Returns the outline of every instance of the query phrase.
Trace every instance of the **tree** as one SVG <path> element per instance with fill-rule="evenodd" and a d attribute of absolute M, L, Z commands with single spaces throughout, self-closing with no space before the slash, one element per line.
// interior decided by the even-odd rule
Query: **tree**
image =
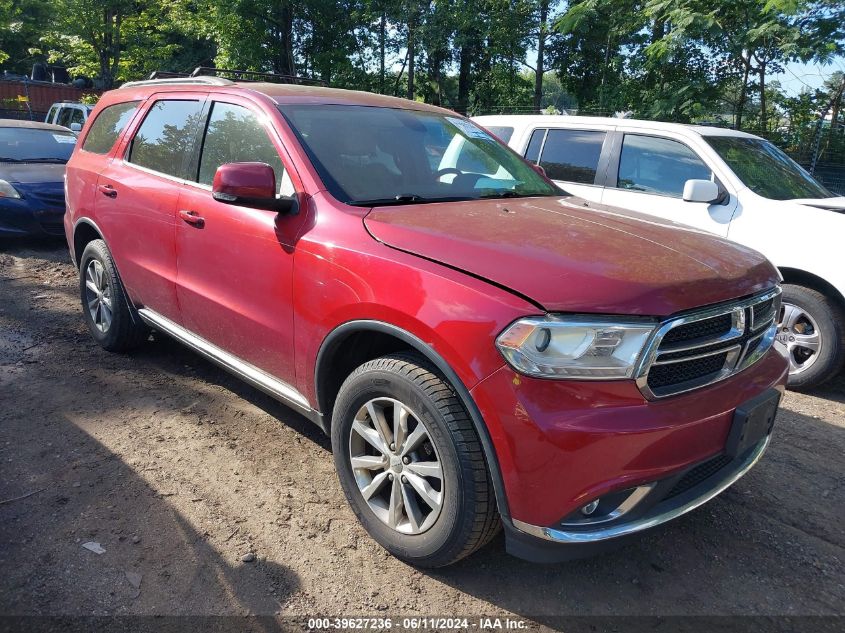
<path fill-rule="evenodd" d="M 39 43 L 50 62 L 67 64 L 71 73 L 97 78 L 97 84 L 106 89 L 113 87 L 116 82 L 147 75 L 152 71 L 170 65 L 173 59 L 188 52 L 186 60 L 206 63 L 210 53 L 206 42 L 195 42 L 181 32 L 179 17 L 165 0 L 150 0 L 141 4 L 130 0 L 53 0 L 54 26 L 41 37 Z"/>
<path fill-rule="evenodd" d="M 624 83 L 625 58 L 624 51 L 637 43 L 638 34 L 645 24 L 642 12 L 631 7 L 631 3 L 624 0 L 576 0 L 571 3 L 568 9 L 554 24 L 554 29 L 561 34 L 553 53 L 560 76 L 565 88 L 577 96 L 581 107 L 596 108 L 604 113 L 624 106 L 620 99 L 622 91 L 615 89 Z"/>
<path fill-rule="evenodd" d="M 791 60 L 824 61 L 842 50 L 844 8 L 841 4 L 828 0 L 720 0 L 715 4 L 709 0 L 646 0 L 644 12 L 653 19 L 670 25 L 664 35 L 650 45 L 648 53 L 657 63 L 665 63 L 670 52 L 682 48 L 696 47 L 723 63 L 722 79 L 739 76 L 739 90 L 735 113 L 735 128 L 742 128 L 749 88 L 755 80 L 760 102 L 759 124 L 762 129 L 767 129 L 769 112 L 766 83 L 767 76 L 782 69 L 784 63 Z"/>
<path fill-rule="evenodd" d="M 545 71 L 545 48 L 548 31 L 548 24 L 550 0 L 539 0 L 538 11 L 537 57 L 535 72 L 534 97 L 534 108 L 539 111 L 541 107 L 543 88 L 543 82 Z"/>
<path fill-rule="evenodd" d="M 38 39 L 43 30 L 43 24 L 48 23 L 51 17 L 51 5 L 41 0 L 0 0 L 0 62 L 10 71 L 28 75 L 34 63 L 46 61 L 46 57 L 38 46 Z"/>

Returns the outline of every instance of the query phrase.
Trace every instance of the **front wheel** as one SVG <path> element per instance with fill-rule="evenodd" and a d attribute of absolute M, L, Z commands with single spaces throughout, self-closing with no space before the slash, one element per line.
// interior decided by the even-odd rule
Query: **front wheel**
<path fill-rule="evenodd" d="M 424 567 L 438 567 L 450 564 L 468 555 L 489 541 L 499 527 L 493 489 L 478 436 L 463 405 L 451 387 L 423 357 L 411 353 L 386 356 L 366 363 L 354 371 L 342 385 L 334 408 L 332 431 L 332 446 L 340 483 L 353 510 L 368 533 L 391 554 L 407 562 Z"/>
<path fill-rule="evenodd" d="M 793 284 L 784 284 L 783 289 L 781 314 L 777 338 L 786 347 L 790 366 L 788 386 L 795 389 L 808 389 L 819 385 L 839 373 L 845 361 L 845 325 L 841 309 L 832 300 L 813 289 Z"/>

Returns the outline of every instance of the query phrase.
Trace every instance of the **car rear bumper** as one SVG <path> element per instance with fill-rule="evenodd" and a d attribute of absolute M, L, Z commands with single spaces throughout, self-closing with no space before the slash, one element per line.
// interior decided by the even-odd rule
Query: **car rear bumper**
<path fill-rule="evenodd" d="M 496 448 L 511 518 L 506 530 L 509 551 L 526 558 L 546 561 L 581 557 L 681 515 L 709 501 L 740 478 L 759 460 L 768 444 L 768 436 L 732 458 L 726 456 L 726 445 L 737 407 L 764 394 L 783 391 L 787 374 L 786 360 L 773 348 L 756 364 L 724 382 L 686 394 L 647 402 L 631 382 L 581 383 L 530 379 L 504 367 L 475 387 L 471 392 L 486 422 Z M 580 523 L 580 509 L 597 499 L 622 501 L 619 514 L 609 514 L 607 520 Z"/>

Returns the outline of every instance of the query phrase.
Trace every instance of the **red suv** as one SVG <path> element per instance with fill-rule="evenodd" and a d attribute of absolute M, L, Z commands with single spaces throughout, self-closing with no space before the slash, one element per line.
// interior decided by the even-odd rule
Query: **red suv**
<path fill-rule="evenodd" d="M 688 512 L 721 492 L 748 471 L 765 450 L 787 374 L 787 361 L 773 346 L 780 296 L 778 273 L 764 257 L 745 247 L 656 219 L 597 206 L 566 194 L 480 127 L 450 111 L 402 99 L 334 89 L 199 77 L 133 83 L 105 94 L 91 115 L 67 168 L 66 238 L 79 269 L 83 315 L 96 341 L 107 350 L 124 351 L 144 342 L 152 329 L 175 338 L 306 416 L 330 434 L 340 483 L 355 514 L 372 537 L 395 556 L 415 564 L 441 567 L 482 547 L 503 525 L 510 553 L 532 560 L 549 561 L 582 555 Z"/>

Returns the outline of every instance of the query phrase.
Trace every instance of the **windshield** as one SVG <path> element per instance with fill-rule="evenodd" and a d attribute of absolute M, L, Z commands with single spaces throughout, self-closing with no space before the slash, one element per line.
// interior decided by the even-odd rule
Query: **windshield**
<path fill-rule="evenodd" d="M 558 188 L 544 179 L 519 157 L 496 141 L 490 134 L 463 118 L 420 111 L 379 107 L 340 105 L 281 105 L 280 109 L 296 133 L 330 193 L 343 202 L 354 205 L 371 206 L 488 198 L 563 195 Z"/>
<path fill-rule="evenodd" d="M 0 161 L 5 162 L 68 162 L 76 142 L 76 136 L 70 131 L 10 127 L 6 128 L 0 127 Z"/>
<path fill-rule="evenodd" d="M 730 136 L 703 136 L 746 186 L 759 195 L 769 199 L 782 200 L 809 198 L 827 198 L 835 196 L 789 157 L 769 142 L 762 139 Z"/>

